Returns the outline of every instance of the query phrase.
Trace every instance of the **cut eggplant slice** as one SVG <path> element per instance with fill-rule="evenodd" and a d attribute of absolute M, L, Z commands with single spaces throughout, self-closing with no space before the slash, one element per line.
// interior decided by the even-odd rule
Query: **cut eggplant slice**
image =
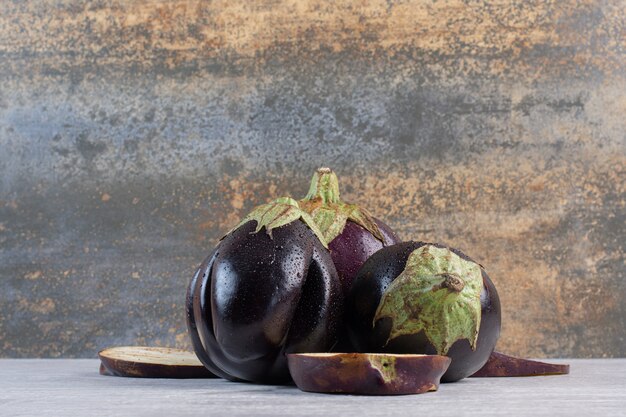
<path fill-rule="evenodd" d="M 451 361 L 449 357 L 434 355 L 402 354 L 321 353 L 303 353 L 301 354 L 288 354 L 288 364 L 291 375 L 298 388 L 304 391 L 326 393 L 336 393 L 370 395 L 393 395 L 416 394 L 437 390 L 441 377 L 447 369 Z"/>
<path fill-rule="evenodd" d="M 534 376 L 557 375 L 569 374 L 569 364 L 553 364 L 510 356 L 497 352 L 493 352 L 485 365 L 470 377 L 513 377 Z"/>
<path fill-rule="evenodd" d="M 212 378 L 216 376 L 205 368 L 193 352 L 173 348 L 130 346 L 125 347 L 115 347 L 102 350 L 98 354 L 101 361 L 100 374 L 127 377 L 162 378 Z"/>

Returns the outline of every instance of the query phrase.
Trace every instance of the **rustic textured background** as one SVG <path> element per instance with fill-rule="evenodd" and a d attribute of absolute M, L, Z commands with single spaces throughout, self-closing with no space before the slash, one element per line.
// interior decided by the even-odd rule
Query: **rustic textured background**
<path fill-rule="evenodd" d="M 500 350 L 532 356 L 626 356 L 625 212 L 626 178 L 626 42 L 624 1 L 368 1 L 354 1 L 338 7 L 333 1 L 41 1 L 0 1 L 0 356 L 91 357 L 104 346 L 130 343 L 187 346 L 182 300 L 191 273 L 218 238 L 253 206 L 283 194 L 303 196 L 314 168 L 327 164 L 339 173 L 345 200 L 361 203 L 390 224 L 401 237 L 441 241 L 459 247 L 485 265 L 498 287 L 505 311 Z"/>

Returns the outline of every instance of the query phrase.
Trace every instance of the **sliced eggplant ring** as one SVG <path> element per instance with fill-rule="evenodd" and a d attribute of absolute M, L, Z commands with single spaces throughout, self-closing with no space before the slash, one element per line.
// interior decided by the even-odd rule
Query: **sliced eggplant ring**
<path fill-rule="evenodd" d="M 304 391 L 324 393 L 336 393 L 366 395 L 397 395 L 416 394 L 438 390 L 440 379 L 450 365 L 451 359 L 445 356 L 433 355 L 407 354 L 343 353 L 300 353 L 302 354 L 287 354 L 289 369 L 292 377 L 298 388 Z"/>
<path fill-rule="evenodd" d="M 102 350 L 98 354 L 101 361 L 100 374 L 125 377 L 164 378 L 215 378 L 213 374 L 204 367 L 193 352 L 174 348 L 131 346 L 115 347 Z"/>

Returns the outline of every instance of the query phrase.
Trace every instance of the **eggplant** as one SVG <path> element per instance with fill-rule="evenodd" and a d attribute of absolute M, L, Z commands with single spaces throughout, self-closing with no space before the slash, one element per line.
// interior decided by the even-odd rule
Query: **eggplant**
<path fill-rule="evenodd" d="M 452 359 L 452 363 L 442 378 L 443 382 L 456 381 L 474 374 L 486 363 L 495 347 L 501 329 L 501 311 L 499 298 L 495 287 L 483 267 L 458 250 L 444 245 L 410 241 L 383 248 L 368 259 L 359 271 L 346 300 L 346 323 L 350 339 L 357 351 L 364 352 L 431 354 L 447 355 Z"/>
<path fill-rule="evenodd" d="M 399 238 L 395 234 L 385 223 L 374 217 L 365 209 L 357 205 L 344 202 L 340 197 L 338 176 L 329 168 L 321 167 L 313 175 L 307 195 L 299 201 L 300 207 L 312 217 L 319 228 L 324 240 L 328 243 L 332 259 L 338 273 L 344 294 L 347 295 L 357 273 L 365 261 L 373 254 L 384 247 L 400 242 Z M 333 351 L 340 352 L 353 352 L 354 348 L 350 342 L 346 330 L 341 328 L 339 340 Z"/>
<path fill-rule="evenodd" d="M 319 230 L 309 215 L 300 209 L 297 202 L 290 198 L 280 198 L 271 203 L 256 208 L 222 239 L 197 270 L 188 288 L 186 301 L 187 325 L 194 349 L 198 357 L 211 372 L 228 380 L 278 384 L 291 382 L 285 354 L 304 352 L 327 352 L 336 342 L 338 328 L 343 319 L 343 295 L 337 273 L 330 254 Z"/>
<path fill-rule="evenodd" d="M 299 201 L 300 207 L 314 219 L 328 245 L 345 294 L 347 294 L 358 271 L 365 261 L 373 254 L 384 247 L 400 242 L 400 240 L 388 225 L 374 217 L 365 209 L 356 205 L 343 202 L 340 197 L 338 176 L 330 169 L 324 167 L 318 169 L 313 175 L 308 193 L 304 198 Z"/>

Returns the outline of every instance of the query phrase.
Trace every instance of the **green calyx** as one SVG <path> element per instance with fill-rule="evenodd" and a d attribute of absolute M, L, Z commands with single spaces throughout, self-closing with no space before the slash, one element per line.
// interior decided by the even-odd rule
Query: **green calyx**
<path fill-rule="evenodd" d="M 367 230 L 383 243 L 385 238 L 370 213 L 356 205 L 342 202 L 340 198 L 338 178 L 336 174 L 328 168 L 319 168 L 314 174 L 307 195 L 299 202 L 301 209 L 310 214 L 322 233 L 326 242 L 330 243 L 334 239 L 342 232 L 348 220 L 354 222 Z"/>
<path fill-rule="evenodd" d="M 466 339 L 470 342 L 471 348 L 475 350 L 481 318 L 481 309 L 480 296 L 483 285 L 481 268 L 477 263 L 463 259 L 447 248 L 440 248 L 433 245 L 426 245 L 417 249 L 410 254 L 404 270 L 388 287 L 382 297 L 374 317 L 372 325 L 382 318 L 391 318 L 392 326 L 387 342 L 401 335 L 417 334 L 422 330 L 439 355 L 445 355 L 449 349 L 457 340 Z"/>
<path fill-rule="evenodd" d="M 233 230 L 250 221 L 256 221 L 257 225 L 254 233 L 258 233 L 264 227 L 266 232 L 271 238 L 273 229 L 286 225 L 297 220 L 302 220 L 313 232 L 324 246 L 328 249 L 328 244 L 318 226 L 311 216 L 301 209 L 297 201 L 289 197 L 281 197 L 269 203 L 261 205 L 252 210 Z"/>

